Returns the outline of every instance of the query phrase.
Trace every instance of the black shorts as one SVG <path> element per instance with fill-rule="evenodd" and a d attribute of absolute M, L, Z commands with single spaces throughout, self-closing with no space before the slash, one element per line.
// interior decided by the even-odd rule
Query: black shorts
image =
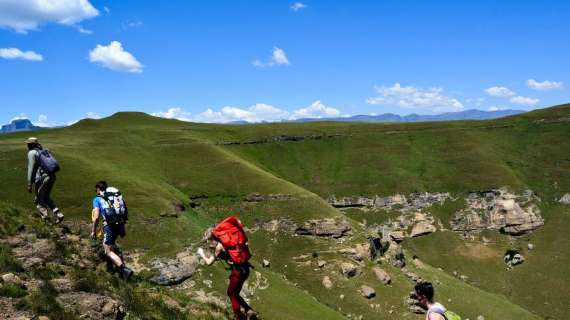
<path fill-rule="evenodd" d="M 114 246 L 116 245 L 116 241 L 119 236 L 124 237 L 126 233 L 125 226 L 124 224 L 120 224 L 118 225 L 111 226 L 107 225 L 104 225 L 103 228 L 104 236 L 103 240 L 103 244 L 110 246 Z"/>

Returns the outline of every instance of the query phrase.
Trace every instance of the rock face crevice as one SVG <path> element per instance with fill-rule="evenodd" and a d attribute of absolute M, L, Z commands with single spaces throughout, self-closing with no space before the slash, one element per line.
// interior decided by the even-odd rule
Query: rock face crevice
<path fill-rule="evenodd" d="M 465 233 L 482 231 L 486 229 L 495 230 L 512 235 L 521 235 L 532 231 L 544 225 L 540 210 L 536 204 L 541 201 L 532 191 L 528 190 L 521 195 L 517 195 L 508 191 L 507 189 L 503 188 L 480 192 L 476 192 L 470 193 L 466 199 L 467 208 L 461 210 L 456 213 L 450 222 L 452 230 Z"/>

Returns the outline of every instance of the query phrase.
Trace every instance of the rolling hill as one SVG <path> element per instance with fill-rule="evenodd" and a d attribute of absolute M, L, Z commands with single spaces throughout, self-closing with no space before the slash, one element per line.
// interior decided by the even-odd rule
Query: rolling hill
<path fill-rule="evenodd" d="M 54 196 L 68 217 L 67 224 L 85 238 L 90 217 L 90 201 L 96 181 L 103 179 L 120 188 L 126 196 L 132 213 L 127 237 L 122 243 L 127 255 L 137 257 L 142 265 L 151 265 L 156 258 L 171 259 L 198 241 L 204 229 L 229 213 L 238 215 L 250 229 L 254 261 L 260 282 L 251 301 L 265 319 L 327 319 L 344 318 L 421 319 L 410 311 L 405 300 L 414 283 L 411 274 L 436 282 L 439 299 L 465 318 L 506 319 L 564 319 L 569 311 L 564 298 L 570 295 L 567 276 L 570 244 L 565 232 L 570 227 L 569 208 L 556 201 L 570 190 L 570 104 L 494 120 L 379 124 L 342 122 L 280 123 L 239 126 L 189 123 L 152 117 L 141 113 L 119 113 L 102 120 L 84 120 L 70 127 L 36 133 L 43 144 L 54 152 L 62 165 Z M 354 257 L 354 250 L 366 242 L 371 230 L 399 217 L 402 209 L 394 205 L 390 210 L 359 208 L 340 210 L 330 205 L 329 198 L 410 195 L 418 192 L 449 193 L 451 199 L 422 210 L 438 227 L 438 231 L 421 237 L 407 237 L 402 243 L 407 268 L 396 267 L 384 258 Z M 529 188 L 541 199 L 538 203 L 545 225 L 523 236 L 510 236 L 491 229 L 468 235 L 450 231 L 450 218 L 465 205 L 463 199 L 471 192 L 479 192 L 504 187 L 519 195 Z M 5 210 L 32 211 L 31 197 L 25 191 L 25 132 L 0 136 L 0 199 Z M 187 280 L 166 290 L 164 298 L 183 300 L 200 291 L 223 297 L 227 274 L 221 264 L 211 269 L 200 268 Z M 310 226 L 332 220 L 347 222 L 351 231 L 338 237 L 319 236 Z M 508 270 L 503 262 L 503 253 L 515 246 L 526 258 L 525 263 Z M 375 278 L 371 268 L 381 266 L 392 278 L 391 285 L 384 285 Z M 137 290 L 156 288 L 148 281 L 158 270 L 150 270 L 148 275 L 132 285 Z M 363 284 L 376 289 L 376 297 L 368 301 L 358 292 Z M 345 262 L 358 267 L 358 275 L 346 278 L 340 267 Z M 324 276 L 329 276 L 334 289 L 327 289 L 322 284 Z M 269 268 L 260 267 L 263 258 L 272 262 Z M 526 243 L 532 243 L 537 248 L 527 251 Z"/>

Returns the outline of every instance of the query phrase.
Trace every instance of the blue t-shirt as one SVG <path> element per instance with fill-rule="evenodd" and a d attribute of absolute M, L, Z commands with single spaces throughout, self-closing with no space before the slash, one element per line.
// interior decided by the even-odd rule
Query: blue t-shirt
<path fill-rule="evenodd" d="M 102 198 L 98 196 L 93 199 L 93 209 L 99 209 L 99 214 L 104 218 L 105 218 L 103 215 L 105 211 L 104 210 L 104 206 L 103 204 L 105 200 Z"/>

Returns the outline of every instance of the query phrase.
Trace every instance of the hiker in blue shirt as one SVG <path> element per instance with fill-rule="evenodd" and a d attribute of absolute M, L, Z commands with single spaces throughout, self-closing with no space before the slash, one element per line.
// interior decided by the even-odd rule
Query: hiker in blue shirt
<path fill-rule="evenodd" d="M 126 234 L 125 224 L 126 220 L 111 221 L 111 217 L 109 216 L 110 210 L 114 210 L 107 197 L 108 191 L 118 192 L 118 190 L 114 188 L 108 188 L 106 181 L 101 181 L 96 184 L 96 190 L 97 196 L 93 199 L 92 222 L 93 222 L 92 227 L 91 237 L 96 239 L 99 220 L 103 219 L 103 245 L 106 256 L 113 265 L 117 267 L 122 278 L 127 280 L 133 275 L 133 271 L 126 266 L 123 259 L 118 253 L 118 248 L 116 242 L 118 237 L 124 237 Z M 126 212 L 126 207 L 122 201 L 122 196 L 121 201 Z"/>

